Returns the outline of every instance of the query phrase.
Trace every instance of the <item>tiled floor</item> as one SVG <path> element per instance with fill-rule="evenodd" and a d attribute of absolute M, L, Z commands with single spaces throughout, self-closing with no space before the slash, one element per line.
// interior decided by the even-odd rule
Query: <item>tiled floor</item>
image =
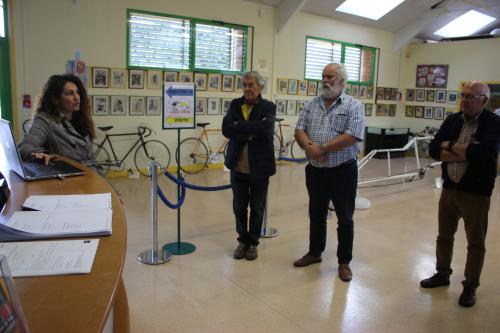
<path fill-rule="evenodd" d="M 128 227 L 128 250 L 123 274 L 129 299 L 131 326 L 133 333 L 176 332 L 453 332 L 500 332 L 500 267 L 496 261 L 500 256 L 500 180 L 492 197 L 487 242 L 487 254 L 476 307 L 463 309 L 456 302 L 461 292 L 466 248 L 463 226 L 457 233 L 453 266 L 455 270 L 450 287 L 427 290 L 419 288 L 419 280 L 434 273 L 434 253 L 437 228 L 437 206 L 440 190 L 435 189 L 435 177 L 441 173 L 438 169 L 430 169 L 424 178 L 409 183 L 361 189 L 360 196 L 367 198 L 373 203 L 371 209 L 355 211 L 354 259 L 351 264 L 354 276 L 350 283 L 341 282 L 337 276 L 335 216 L 330 222 L 327 247 L 322 263 L 305 268 L 294 268 L 291 263 L 307 251 L 308 241 L 307 195 L 304 182 L 304 165 L 281 165 L 270 183 L 268 223 L 279 230 L 279 237 L 262 240 L 257 261 L 234 260 L 231 253 L 237 245 L 231 206 L 231 191 L 201 192 L 189 190 L 181 214 L 181 240 L 196 245 L 196 252 L 182 256 L 176 256 L 167 264 L 152 266 L 139 264 L 135 257 L 143 250 L 151 249 L 150 186 L 148 179 L 111 179 L 112 183 L 123 195 Z M 159 201 L 159 245 L 177 241 L 177 212 L 166 207 Z M 202 185 L 220 185 L 229 183 L 228 174 L 220 170 L 207 170 L 187 178 L 190 183 Z M 385 161 L 373 160 L 363 171 L 363 177 L 383 176 L 386 169 Z M 393 174 L 416 168 L 411 160 L 394 159 Z M 162 177 L 160 185 L 167 196 L 175 202 L 175 190 L 172 182 Z"/>

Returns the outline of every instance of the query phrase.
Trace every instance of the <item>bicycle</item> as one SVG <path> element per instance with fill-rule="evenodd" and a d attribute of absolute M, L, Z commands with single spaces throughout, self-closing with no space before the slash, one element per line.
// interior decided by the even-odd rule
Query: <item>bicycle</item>
<path fill-rule="evenodd" d="M 105 138 L 99 143 L 93 143 L 92 150 L 96 161 L 103 169 L 106 174 L 112 168 L 118 171 L 124 170 L 125 166 L 124 162 L 131 152 L 137 147 L 134 154 L 134 163 L 136 168 L 139 173 L 145 176 L 149 176 L 147 168 L 150 162 L 155 161 L 159 162 L 164 168 L 168 168 L 170 161 L 171 154 L 169 149 L 163 142 L 156 140 L 143 140 L 151 135 L 153 129 L 143 126 L 137 126 L 137 132 L 129 133 L 108 134 L 107 132 L 115 126 L 98 127 L 98 129 L 104 132 Z M 138 136 L 137 140 L 132 145 L 122 158 L 118 158 L 112 143 L 111 138 L 120 136 Z M 111 151 L 113 159 L 111 159 L 109 152 L 104 146 L 107 142 Z"/>
<path fill-rule="evenodd" d="M 431 158 L 429 154 L 429 149 L 430 139 L 426 140 L 418 140 L 417 143 L 417 147 L 421 158 Z M 411 136 L 416 137 L 434 137 L 438 130 L 437 128 L 433 127 L 426 126 L 424 129 L 419 132 L 415 133 L 410 133 Z"/>
<path fill-rule="evenodd" d="M 216 132 L 221 133 L 222 129 L 209 129 L 205 128 L 211 123 L 196 123 L 197 127 L 201 127 L 202 131 L 199 137 L 190 137 L 182 140 L 176 150 L 176 160 L 181 169 L 188 174 L 194 174 L 198 173 L 208 166 L 208 162 L 218 160 L 221 154 L 225 159 L 227 147 L 229 141 L 226 137 L 217 150 L 213 150 L 208 138 L 209 134 Z M 186 151 L 191 152 L 188 154 L 183 154 L 181 159 L 179 156 L 179 148 L 181 153 Z"/>
<path fill-rule="evenodd" d="M 281 157 L 286 157 L 290 146 L 290 153 L 292 158 L 297 159 L 303 159 L 306 157 L 305 153 L 296 141 L 295 138 L 285 141 L 283 133 L 283 127 L 290 127 L 290 125 L 280 123 L 285 119 L 279 118 L 274 119 L 278 124 L 278 128 L 275 130 L 273 144 L 274 144 L 275 158 L 277 159 Z"/>

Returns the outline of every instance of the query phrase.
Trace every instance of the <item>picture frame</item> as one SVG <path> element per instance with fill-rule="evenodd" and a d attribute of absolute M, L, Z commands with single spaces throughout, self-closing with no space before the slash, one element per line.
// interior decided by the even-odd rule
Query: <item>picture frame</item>
<path fill-rule="evenodd" d="M 458 92 L 456 91 L 448 91 L 447 94 L 446 103 L 449 104 L 456 105 L 458 100 Z"/>
<path fill-rule="evenodd" d="M 212 91 L 220 91 L 221 89 L 221 74 L 213 73 L 209 73 L 208 76 L 208 83 L 207 90 Z"/>
<path fill-rule="evenodd" d="M 146 102 L 146 115 L 151 116 L 161 115 L 161 108 L 162 106 L 161 101 L 161 97 L 159 96 L 147 96 Z"/>
<path fill-rule="evenodd" d="M 148 70 L 147 73 L 147 88 L 150 89 L 160 89 L 162 85 L 162 71 L 160 70 Z"/>
<path fill-rule="evenodd" d="M 305 104 L 308 102 L 304 100 L 298 100 L 297 103 L 297 114 L 300 114 L 305 108 Z"/>
<path fill-rule="evenodd" d="M 308 87 L 308 81 L 306 80 L 299 80 L 298 87 L 298 92 L 297 94 L 301 96 L 305 96 L 307 95 Z"/>
<path fill-rule="evenodd" d="M 370 116 L 371 118 L 373 111 L 373 104 L 371 103 L 368 103 L 364 104 L 365 117 L 366 116 Z"/>
<path fill-rule="evenodd" d="M 234 75 L 222 75 L 222 91 L 227 92 L 233 92 L 234 90 Z"/>
<path fill-rule="evenodd" d="M 396 101 L 400 99 L 400 95 L 397 88 L 391 88 L 391 99 L 392 101 Z"/>
<path fill-rule="evenodd" d="M 109 86 L 109 68 L 103 67 L 93 67 L 92 70 L 92 87 L 95 88 L 108 88 Z"/>
<path fill-rule="evenodd" d="M 286 113 L 286 108 L 287 104 L 286 100 L 276 100 L 276 114 L 279 115 L 285 115 Z"/>
<path fill-rule="evenodd" d="M 226 115 L 230 107 L 230 105 L 233 99 L 229 98 L 226 98 L 222 99 L 222 115 Z"/>
<path fill-rule="evenodd" d="M 234 91 L 237 92 L 243 92 L 242 81 L 242 75 L 236 75 L 235 78 L 235 86 Z M 264 94 L 263 90 L 262 93 L 263 94 Z"/>
<path fill-rule="evenodd" d="M 355 98 L 358 98 L 359 94 L 359 85 L 352 84 L 351 89 L 351 93 L 350 95 Z"/>
<path fill-rule="evenodd" d="M 110 115 L 115 116 L 126 116 L 128 113 L 128 97 L 123 95 L 113 95 L 115 96 L 110 96 Z"/>
<path fill-rule="evenodd" d="M 386 87 L 384 89 L 384 100 L 391 100 L 392 92 L 392 88 Z"/>
<path fill-rule="evenodd" d="M 164 79 L 163 81 L 166 82 L 177 82 L 178 80 L 178 72 L 174 71 L 164 71 L 163 75 Z"/>
<path fill-rule="evenodd" d="M 129 115 L 134 116 L 141 116 L 145 114 L 146 104 L 146 100 L 145 96 L 130 96 L 129 103 Z"/>
<path fill-rule="evenodd" d="M 407 105 L 405 111 L 405 116 L 407 117 L 414 118 L 415 116 L 415 106 L 413 106 Z"/>
<path fill-rule="evenodd" d="M 422 106 L 415 106 L 415 118 L 423 118 L 424 116 L 424 107 Z"/>
<path fill-rule="evenodd" d="M 132 89 L 143 89 L 144 87 L 144 70 L 131 70 L 133 69 L 129 70 L 129 88 Z"/>
<path fill-rule="evenodd" d="M 433 119 L 433 107 L 429 106 L 425 106 L 424 109 L 424 118 L 427 119 Z"/>
<path fill-rule="evenodd" d="M 207 103 L 207 114 L 210 115 L 219 115 L 221 112 L 221 99 L 219 98 L 208 98 Z"/>
<path fill-rule="evenodd" d="M 371 86 L 367 86 L 367 94 L 366 98 L 369 99 L 373 99 L 374 93 L 374 86 L 370 85 Z"/>
<path fill-rule="evenodd" d="M 417 65 L 416 76 L 416 83 L 415 87 L 420 88 L 446 88 L 447 84 L 448 73 L 449 65 Z"/>
<path fill-rule="evenodd" d="M 416 92 L 416 101 L 419 102 L 424 102 L 425 100 L 425 89 L 417 89 L 415 90 Z"/>
<path fill-rule="evenodd" d="M 406 101 L 415 101 L 415 89 L 406 89 Z"/>
<path fill-rule="evenodd" d="M 383 116 L 388 117 L 390 116 L 391 112 L 391 105 L 389 104 L 384 104 L 383 107 Z"/>
<path fill-rule="evenodd" d="M 110 88 L 114 88 L 123 89 L 127 87 L 127 69 L 123 69 L 113 68 L 110 71 Z"/>
<path fill-rule="evenodd" d="M 268 82 L 268 78 L 266 77 L 262 77 L 263 83 L 264 85 L 261 91 L 262 96 L 263 95 L 267 94 Z"/>
<path fill-rule="evenodd" d="M 96 116 L 108 116 L 110 112 L 109 111 L 109 96 L 98 95 L 94 95 L 93 97 L 92 95 L 92 114 Z"/>
<path fill-rule="evenodd" d="M 310 96 L 316 96 L 318 87 L 318 82 L 316 81 L 308 81 L 308 88 L 307 95 Z"/>
<path fill-rule="evenodd" d="M 317 85 L 316 96 L 320 96 L 322 93 L 322 85 L 319 81 Z"/>
<path fill-rule="evenodd" d="M 436 93 L 436 103 L 445 103 L 446 101 L 446 90 L 437 90 Z"/>
<path fill-rule="evenodd" d="M 385 91 L 385 88 L 383 87 L 377 87 L 376 92 L 376 96 L 377 100 L 384 100 L 385 94 L 384 96 Z"/>
<path fill-rule="evenodd" d="M 298 92 L 298 80 L 294 79 L 289 79 L 288 82 L 288 89 L 287 93 L 290 95 L 296 95 Z"/>
<path fill-rule="evenodd" d="M 203 97 L 197 97 L 196 100 L 195 109 L 195 113 L 198 114 L 206 114 L 207 110 L 207 98 Z"/>
<path fill-rule="evenodd" d="M 434 110 L 434 119 L 437 120 L 444 120 L 445 108 L 443 107 L 435 107 Z"/>
<path fill-rule="evenodd" d="M 350 95 L 351 95 L 352 87 L 352 85 L 348 83 L 346 83 L 345 86 L 344 90 L 345 94 Z"/>
<path fill-rule="evenodd" d="M 286 79 L 278 79 L 277 81 L 278 93 L 283 94 L 287 94 L 288 92 L 288 80 Z"/>
<path fill-rule="evenodd" d="M 389 116 L 392 117 L 396 117 L 397 105 L 395 104 L 390 104 L 389 109 Z"/>
<path fill-rule="evenodd" d="M 359 93 L 358 98 L 361 99 L 366 99 L 367 93 L 367 86 L 363 85 L 360 85 L 359 88 Z"/>
<path fill-rule="evenodd" d="M 186 83 L 193 82 L 193 72 L 179 72 L 179 77 L 178 82 L 184 82 Z"/>
<path fill-rule="evenodd" d="M 435 102 L 435 91 L 433 90 L 427 89 L 426 92 L 426 102 Z"/>
<path fill-rule="evenodd" d="M 286 114 L 289 115 L 296 115 L 297 113 L 297 100 L 288 100 L 287 103 L 286 110 Z"/>
<path fill-rule="evenodd" d="M 376 104 L 376 116 L 383 116 L 384 110 L 384 104 Z"/>
<path fill-rule="evenodd" d="M 194 76 L 195 87 L 197 91 L 203 91 L 207 90 L 207 74 L 205 73 L 195 73 Z"/>

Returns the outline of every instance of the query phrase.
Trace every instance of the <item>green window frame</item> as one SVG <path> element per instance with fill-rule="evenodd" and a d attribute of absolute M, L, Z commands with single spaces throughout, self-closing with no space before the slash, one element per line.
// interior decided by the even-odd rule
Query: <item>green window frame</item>
<path fill-rule="evenodd" d="M 327 63 L 338 62 L 343 63 L 346 67 L 349 76 L 348 83 L 355 83 L 361 85 L 373 85 L 374 83 L 376 58 L 377 50 L 376 48 L 344 42 L 311 36 L 306 36 L 305 59 L 304 78 L 308 80 L 321 80 L 321 74 L 324 67 Z"/>
<path fill-rule="evenodd" d="M 240 74 L 246 72 L 247 64 L 249 27 L 235 24 L 159 13 L 128 9 L 127 14 L 127 67 L 131 69 L 159 69 L 181 71 L 214 72 Z"/>
<path fill-rule="evenodd" d="M 0 8 L 2 17 L 0 35 L 0 118 L 11 121 L 13 120 L 12 103 L 12 91 L 11 87 L 10 64 L 9 28 L 9 24 L 8 5 L 7 0 L 2 0 Z"/>

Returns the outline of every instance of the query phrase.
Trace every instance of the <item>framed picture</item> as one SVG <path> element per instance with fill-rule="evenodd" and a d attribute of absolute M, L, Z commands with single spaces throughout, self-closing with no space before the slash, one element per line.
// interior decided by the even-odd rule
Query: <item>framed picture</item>
<path fill-rule="evenodd" d="M 372 86 L 367 86 L 367 94 L 366 98 L 369 99 L 373 99 L 374 93 L 374 87 Z"/>
<path fill-rule="evenodd" d="M 377 87 L 377 94 L 376 96 L 377 100 L 384 100 L 384 94 L 385 90 L 384 87 Z"/>
<path fill-rule="evenodd" d="M 447 80 L 449 65 L 417 65 L 416 82 L 416 87 L 421 88 L 446 88 L 447 84 Z"/>
<path fill-rule="evenodd" d="M 422 106 L 415 106 L 415 118 L 423 118 L 424 114 L 424 107 Z"/>
<path fill-rule="evenodd" d="M 446 99 L 447 104 L 457 104 L 458 94 L 458 92 L 456 91 L 448 91 L 447 96 L 447 101 Z"/>
<path fill-rule="evenodd" d="M 407 89 L 406 92 L 406 101 L 415 101 L 415 89 Z"/>
<path fill-rule="evenodd" d="M 424 118 L 427 119 L 433 119 L 433 108 L 429 106 L 425 106 L 424 113 Z"/>
<path fill-rule="evenodd" d="M 287 101 L 286 114 L 289 115 L 296 115 L 297 113 L 297 101 L 295 100 L 289 100 Z"/>
<path fill-rule="evenodd" d="M 359 85 L 352 84 L 351 89 L 351 93 L 350 95 L 355 98 L 358 98 L 359 94 Z"/>
<path fill-rule="evenodd" d="M 129 88 L 134 89 L 143 89 L 144 87 L 144 71 L 142 70 L 129 70 Z"/>
<path fill-rule="evenodd" d="M 436 102 L 439 103 L 445 103 L 446 101 L 446 91 L 444 90 L 437 90 L 436 93 Z"/>
<path fill-rule="evenodd" d="M 406 106 L 405 115 L 407 117 L 411 117 L 411 118 L 415 117 L 415 106 L 407 106 L 409 105 Z"/>
<path fill-rule="evenodd" d="M 276 114 L 283 115 L 287 114 L 286 113 L 286 107 L 287 105 L 286 100 L 276 100 Z"/>
<path fill-rule="evenodd" d="M 178 78 L 178 72 L 172 71 L 165 71 L 164 74 L 164 82 L 177 82 Z"/>
<path fill-rule="evenodd" d="M 222 114 L 225 115 L 226 115 L 230 107 L 230 105 L 233 99 L 222 99 Z"/>
<path fill-rule="evenodd" d="M 367 95 L 367 86 L 363 85 L 362 85 L 360 86 L 359 87 L 359 99 L 366 99 Z"/>
<path fill-rule="evenodd" d="M 235 78 L 235 87 L 234 91 L 237 92 L 243 92 L 242 81 L 242 75 L 236 75 Z M 263 90 L 262 93 L 263 94 L 264 94 Z"/>
<path fill-rule="evenodd" d="M 373 105 L 372 103 L 368 103 L 364 105 L 365 112 L 365 116 L 372 116 L 373 110 Z"/>
<path fill-rule="evenodd" d="M 111 77 L 110 84 L 110 88 L 126 88 L 127 73 L 127 69 L 111 69 L 110 72 L 110 79 Z"/>
<path fill-rule="evenodd" d="M 161 97 L 159 96 L 148 96 L 147 98 L 147 102 L 146 115 L 160 115 L 161 113 Z"/>
<path fill-rule="evenodd" d="M 200 114 L 206 114 L 207 104 L 207 99 L 203 97 L 198 97 L 200 98 L 196 98 L 195 113 Z"/>
<path fill-rule="evenodd" d="M 264 86 L 262 89 L 261 94 L 264 95 L 267 93 L 268 82 L 268 78 L 266 77 L 262 77 L 263 82 Z"/>
<path fill-rule="evenodd" d="M 128 114 L 128 97 L 126 96 L 111 96 L 110 99 L 110 108 L 111 106 L 110 114 L 114 116 L 115 115 L 121 115 L 123 116 Z"/>
<path fill-rule="evenodd" d="M 391 105 L 389 104 L 384 104 L 383 111 L 383 116 L 388 117 L 390 116 L 391 110 Z"/>
<path fill-rule="evenodd" d="M 207 114 L 210 115 L 219 115 L 221 112 L 221 99 L 219 98 L 208 98 L 207 105 Z"/>
<path fill-rule="evenodd" d="M 397 88 L 391 88 L 391 100 L 395 101 L 399 100 L 399 98 L 400 96 Z"/>
<path fill-rule="evenodd" d="M 389 109 L 389 116 L 392 117 L 396 117 L 396 115 L 397 105 L 395 104 L 390 104 Z"/>
<path fill-rule="evenodd" d="M 193 82 L 193 72 L 179 72 L 179 82 Z"/>
<path fill-rule="evenodd" d="M 425 90 L 423 89 L 416 89 L 416 101 L 419 102 L 424 102 L 425 100 Z"/>
<path fill-rule="evenodd" d="M 92 96 L 93 114 L 93 115 L 100 116 L 104 116 L 109 115 L 109 97 L 107 96 Z"/>
<path fill-rule="evenodd" d="M 308 81 L 306 80 L 300 80 L 298 84 L 298 95 L 305 96 L 307 95 L 308 83 Z"/>
<path fill-rule="evenodd" d="M 92 82 L 93 82 L 92 86 L 95 88 L 108 88 L 109 84 L 109 70 L 108 68 L 100 67 L 93 67 L 92 70 Z"/>
<path fill-rule="evenodd" d="M 439 120 L 443 120 L 444 118 L 444 111 L 445 111 L 444 107 L 435 107 L 434 110 L 434 119 Z"/>
<path fill-rule="evenodd" d="M 391 100 L 392 92 L 392 88 L 385 87 L 384 90 L 384 100 Z"/>
<path fill-rule="evenodd" d="M 147 88 L 150 89 L 160 89 L 161 87 L 162 81 L 161 83 L 162 75 L 162 71 L 160 70 L 148 70 L 147 73 Z"/>
<path fill-rule="evenodd" d="M 315 96 L 317 92 L 318 82 L 316 81 L 308 81 L 308 86 L 307 95 L 310 96 Z"/>
<path fill-rule="evenodd" d="M 288 89 L 287 93 L 290 95 L 296 95 L 298 92 L 298 80 L 294 79 L 289 79 L 288 82 Z"/>
<path fill-rule="evenodd" d="M 146 105 L 145 96 L 130 96 L 129 111 L 129 115 L 144 115 L 145 113 L 145 107 Z"/>
<path fill-rule="evenodd" d="M 384 104 L 377 104 L 376 107 L 376 116 L 383 116 L 384 108 Z"/>
<path fill-rule="evenodd" d="M 212 91 L 220 91 L 221 89 L 221 76 L 220 74 L 210 73 L 208 75 L 208 85 L 207 90 Z"/>
<path fill-rule="evenodd" d="M 278 85 L 278 93 L 283 94 L 287 94 L 288 92 L 288 80 L 284 79 L 278 79 L 277 83 Z"/>
<path fill-rule="evenodd" d="M 297 112 L 299 115 L 301 111 L 304 110 L 305 106 L 305 105 L 307 101 L 302 100 L 298 100 L 297 103 Z"/>
<path fill-rule="evenodd" d="M 222 75 L 222 91 L 228 92 L 232 92 L 234 89 L 234 75 Z"/>
<path fill-rule="evenodd" d="M 348 83 L 347 84 L 346 82 L 344 91 L 347 95 L 351 95 L 352 87 L 352 85 Z"/>
<path fill-rule="evenodd" d="M 195 87 L 197 91 L 203 91 L 207 90 L 207 74 L 205 73 L 195 73 L 194 76 Z"/>
<path fill-rule="evenodd" d="M 322 84 L 318 82 L 316 93 L 316 96 L 320 96 L 322 93 Z"/>
<path fill-rule="evenodd" d="M 426 90 L 426 101 L 429 102 L 434 102 L 435 100 L 435 91 L 433 90 L 428 90 L 430 89 Z"/>

